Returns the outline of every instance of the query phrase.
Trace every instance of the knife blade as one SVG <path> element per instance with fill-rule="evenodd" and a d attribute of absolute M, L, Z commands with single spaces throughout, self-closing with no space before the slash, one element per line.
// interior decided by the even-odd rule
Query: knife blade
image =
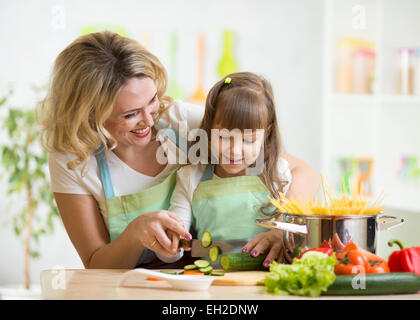
<path fill-rule="evenodd" d="M 250 241 L 247 239 L 240 239 L 221 241 L 213 241 L 210 247 L 204 248 L 201 244 L 201 240 L 194 239 L 192 240 L 181 239 L 178 247 L 186 249 L 191 249 L 191 257 L 207 257 L 209 254 L 209 249 L 214 246 L 218 246 L 221 250 L 221 253 L 227 253 L 235 248 L 242 247 Z"/>
<path fill-rule="evenodd" d="M 309 233 L 306 225 L 300 225 L 296 224 L 277 221 L 276 221 L 272 219 L 256 219 L 254 223 L 259 226 L 271 229 L 279 229 L 281 230 L 299 234 L 304 236 Z"/>

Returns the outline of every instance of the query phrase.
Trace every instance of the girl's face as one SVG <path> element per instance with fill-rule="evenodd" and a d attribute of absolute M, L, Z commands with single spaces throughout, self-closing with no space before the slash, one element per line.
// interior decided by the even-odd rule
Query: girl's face
<path fill-rule="evenodd" d="M 116 103 L 110 116 L 105 123 L 105 127 L 109 132 L 118 142 L 118 148 L 132 146 L 145 147 L 151 140 L 151 128 L 154 124 L 154 117 L 159 108 L 159 101 L 157 95 L 157 89 L 152 79 L 148 77 L 132 78 L 128 80 L 117 96 Z"/>
<path fill-rule="evenodd" d="M 211 148 L 213 155 L 218 155 L 218 159 L 217 170 L 224 176 L 229 176 L 242 175 L 247 168 L 256 161 L 261 151 L 261 148 L 264 142 L 264 129 L 254 130 L 231 130 L 223 129 L 219 126 L 214 126 L 211 132 L 219 134 L 212 134 L 211 141 Z"/>

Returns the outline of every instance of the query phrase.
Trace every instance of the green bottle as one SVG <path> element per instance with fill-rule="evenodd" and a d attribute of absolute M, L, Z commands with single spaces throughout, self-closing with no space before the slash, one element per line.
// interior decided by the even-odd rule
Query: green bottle
<path fill-rule="evenodd" d="M 221 77 L 223 77 L 231 73 L 233 73 L 237 71 L 237 64 L 234 58 L 233 53 L 233 32 L 228 30 L 225 30 L 223 34 L 224 41 L 223 44 L 223 53 L 220 61 L 218 67 L 218 72 Z"/>
<path fill-rule="evenodd" d="M 175 32 L 172 32 L 170 38 L 170 55 L 169 78 L 169 83 L 168 88 L 166 94 L 174 99 L 184 99 L 185 95 L 184 91 L 183 90 L 176 80 L 176 62 L 177 40 L 177 36 Z"/>

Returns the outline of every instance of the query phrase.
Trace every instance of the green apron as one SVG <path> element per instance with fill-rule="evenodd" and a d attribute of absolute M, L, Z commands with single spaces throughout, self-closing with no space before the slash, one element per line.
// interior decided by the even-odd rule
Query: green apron
<path fill-rule="evenodd" d="M 161 183 L 141 191 L 131 194 L 119 196 L 115 196 L 111 177 L 108 165 L 105 158 L 105 151 L 101 147 L 95 154 L 99 169 L 100 177 L 104 192 L 110 238 L 111 242 L 115 240 L 135 218 L 146 212 L 162 210 L 167 210 L 170 205 L 170 201 L 176 182 L 176 174 L 177 170 L 175 170 Z M 183 139 L 176 131 L 171 128 L 167 128 L 164 133 L 177 147 L 185 145 L 180 141 Z M 136 266 L 148 263 L 155 259 L 156 255 L 153 251 L 145 248 Z"/>
<path fill-rule="evenodd" d="M 250 240 L 260 233 L 268 230 L 254 224 L 256 218 L 266 217 L 260 212 L 260 208 L 269 202 L 268 196 L 271 194 L 258 176 L 244 176 L 216 179 L 212 179 L 214 171 L 214 165 L 209 164 L 206 168 L 193 196 L 192 207 L 193 224 L 197 232 L 198 239 L 201 239 L 204 231 L 208 231 L 214 240 L 224 240 L 245 239 Z"/>

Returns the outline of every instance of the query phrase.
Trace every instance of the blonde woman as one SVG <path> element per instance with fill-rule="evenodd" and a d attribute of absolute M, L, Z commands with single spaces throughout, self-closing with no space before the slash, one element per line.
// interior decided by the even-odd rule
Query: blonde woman
<path fill-rule="evenodd" d="M 179 164 L 163 163 L 157 160 L 157 152 L 162 143 L 156 137 L 157 130 L 166 128 L 177 136 L 181 122 L 186 121 L 188 130 L 199 127 L 204 111 L 204 107 L 173 100 L 165 95 L 167 84 L 167 74 L 159 60 L 135 41 L 106 31 L 81 36 L 61 52 L 55 62 L 50 87 L 47 95 L 38 108 L 38 115 L 42 130 L 43 145 L 49 153 L 49 164 L 51 185 L 64 226 L 83 263 L 86 268 L 130 268 L 153 265 L 157 255 L 162 261 L 169 263 L 177 251 L 180 238 L 191 238 L 189 231 L 184 228 L 182 220 L 174 213 L 167 211 L 176 180 L 176 174 Z M 313 169 L 301 160 L 287 155 L 293 178 L 288 195 L 296 193 L 312 195 L 318 186 Z M 179 139 L 175 139 L 166 150 L 177 151 Z"/>

